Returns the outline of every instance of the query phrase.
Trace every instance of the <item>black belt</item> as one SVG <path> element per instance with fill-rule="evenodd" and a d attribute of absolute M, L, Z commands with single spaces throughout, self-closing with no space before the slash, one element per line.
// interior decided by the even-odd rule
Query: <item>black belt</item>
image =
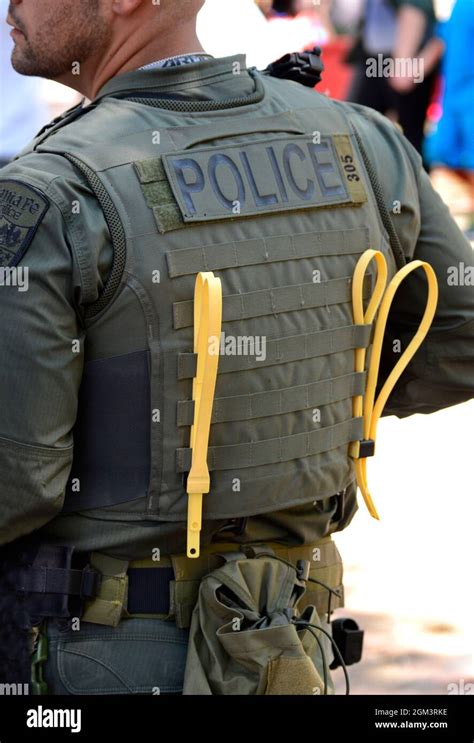
<path fill-rule="evenodd" d="M 174 578 L 174 572 L 172 568 L 130 568 L 127 572 L 129 581 L 128 588 L 128 594 L 127 611 L 131 614 L 168 614 L 170 609 L 170 583 Z"/>
<path fill-rule="evenodd" d="M 38 568 L 32 567 L 23 571 L 22 579 L 17 586 L 17 590 L 45 598 L 48 594 L 53 601 L 50 611 L 54 615 L 58 599 L 75 598 L 84 600 L 97 598 L 100 592 L 101 574 L 97 571 L 90 567 L 80 570 L 43 567 Z M 128 594 L 127 611 L 131 614 L 168 614 L 170 609 L 170 583 L 174 578 L 174 572 L 172 568 L 131 568 L 127 571 L 128 579 Z M 64 612 L 64 603 L 60 615 Z M 40 608 L 38 613 L 42 613 Z"/>
<path fill-rule="evenodd" d="M 19 562 L 13 560 L 9 567 L 10 584 L 15 586 L 15 591 L 28 597 L 28 607 L 31 614 L 38 617 L 59 617 L 82 616 L 86 600 L 93 600 L 100 596 L 102 574 L 89 564 L 90 553 L 73 554 L 73 548 L 53 545 L 42 545 L 35 548 Z M 174 570 L 170 567 L 151 568 L 129 568 L 127 572 L 128 578 L 128 596 L 127 611 L 131 614 L 170 614 L 170 583 L 174 578 Z"/>

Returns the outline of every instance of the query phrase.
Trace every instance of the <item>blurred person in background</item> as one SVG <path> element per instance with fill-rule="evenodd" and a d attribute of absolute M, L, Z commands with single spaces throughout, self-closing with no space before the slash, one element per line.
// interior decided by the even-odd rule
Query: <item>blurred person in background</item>
<path fill-rule="evenodd" d="M 337 8 L 332 1 L 326 0 L 316 5 L 310 0 L 274 0 L 273 4 L 265 0 L 256 0 L 259 6 L 269 20 L 275 58 L 280 57 L 289 52 L 302 51 L 318 46 L 322 49 L 322 57 L 325 67 L 322 92 L 340 100 L 345 100 L 352 75 L 352 69 L 345 62 L 351 41 L 349 36 L 338 35 L 347 32 L 346 22 L 354 16 L 353 11 L 347 12 L 345 0 L 341 0 L 343 5 Z M 333 23 L 333 9 L 337 26 L 337 30 Z"/>
<path fill-rule="evenodd" d="M 39 80 L 22 76 L 13 70 L 10 60 L 13 47 L 13 42 L 9 35 L 11 30 L 6 24 L 1 23 L 0 29 L 0 168 L 8 163 L 14 155 L 26 145 L 36 133 L 49 119 L 49 110 L 41 97 Z M 0 15 L 3 19 L 8 12 L 9 0 L 0 0 Z"/>
<path fill-rule="evenodd" d="M 354 79 L 347 100 L 370 107 L 384 114 L 394 114 L 405 135 L 418 152 L 422 151 L 425 118 L 434 88 L 439 60 L 443 49 L 442 43 L 435 36 L 436 17 L 432 0 L 366 0 L 360 37 L 351 52 L 348 60 L 355 65 Z M 373 60 L 385 62 L 388 58 L 395 60 L 419 60 L 421 75 L 411 74 L 409 63 L 406 74 L 382 74 L 370 75 L 368 64 Z"/>
<path fill-rule="evenodd" d="M 263 70 L 268 64 L 287 51 L 280 53 L 274 41 L 264 14 L 269 8 L 272 2 L 258 3 L 253 0 L 206 0 L 203 8 L 198 15 L 197 26 L 197 34 L 202 44 L 215 57 L 232 55 L 245 49 L 248 64 Z"/>
<path fill-rule="evenodd" d="M 330 7 L 330 14 L 331 20 L 339 33 L 345 33 L 355 35 L 358 31 L 360 24 L 365 3 L 366 0 L 332 0 Z"/>
<path fill-rule="evenodd" d="M 236 53 L 241 49 L 245 49 L 248 64 L 253 65 L 260 69 L 289 52 L 299 51 L 327 42 L 329 35 L 328 29 L 329 19 L 329 5 L 327 1 L 316 8 L 312 3 L 305 0 L 282 0 L 273 3 L 269 0 L 207 0 L 198 17 L 197 33 L 202 45 L 214 56 L 224 56 Z"/>
<path fill-rule="evenodd" d="M 327 43 L 332 32 L 331 24 L 329 16 L 329 3 L 325 0 L 316 6 L 311 0 L 274 0 L 271 12 L 267 13 L 273 36 L 279 40 L 283 54 L 288 51 L 299 51 Z M 264 7 L 269 3 L 263 3 Z"/>
<path fill-rule="evenodd" d="M 474 92 L 474 71 L 470 58 L 471 47 L 474 36 L 474 0 L 457 0 L 450 19 L 440 29 L 447 47 L 443 65 L 444 91 L 442 97 L 442 116 L 432 136 L 426 140 L 426 156 L 432 165 L 443 165 L 457 171 L 469 184 L 470 197 L 468 237 L 474 240 L 474 114 L 473 110 Z"/>

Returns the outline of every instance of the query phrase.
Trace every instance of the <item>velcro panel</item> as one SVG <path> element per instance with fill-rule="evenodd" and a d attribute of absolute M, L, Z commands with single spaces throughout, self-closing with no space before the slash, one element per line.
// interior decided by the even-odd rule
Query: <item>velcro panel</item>
<path fill-rule="evenodd" d="M 152 159 L 134 163 L 135 169 L 138 175 L 143 193 L 147 202 L 148 206 L 152 209 L 159 232 L 163 234 L 169 231 L 181 228 L 186 226 L 184 222 L 163 168 L 161 158 Z"/>
<path fill-rule="evenodd" d="M 79 398 L 79 413 L 74 432 L 74 461 L 67 488 L 63 511 L 68 512 L 104 507 L 134 500 L 146 495 L 149 482 L 150 460 L 150 391 L 148 350 L 104 359 L 86 362 Z"/>

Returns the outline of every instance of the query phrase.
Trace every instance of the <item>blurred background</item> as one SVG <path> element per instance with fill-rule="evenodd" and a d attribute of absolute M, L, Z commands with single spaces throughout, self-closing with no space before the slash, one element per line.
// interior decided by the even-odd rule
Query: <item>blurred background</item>
<path fill-rule="evenodd" d="M 337 537 L 346 572 L 346 608 L 336 613 L 354 617 L 366 631 L 364 662 L 351 668 L 353 694 L 436 694 L 465 693 L 467 684 L 474 682 L 474 653 L 472 556 L 474 509 L 472 424 L 474 408 L 473 401 L 430 416 L 414 416 L 401 422 L 391 417 L 380 422 L 376 456 L 369 466 L 369 483 L 382 520 L 375 523 L 362 506 L 350 528 Z M 396 121 L 421 154 L 434 184 L 469 240 L 474 240 L 474 68 L 469 51 L 474 35 L 474 0 L 207 0 L 199 18 L 199 34 L 205 49 L 216 57 L 246 52 L 248 64 L 262 69 L 286 53 L 322 47 L 325 72 L 317 91 L 335 98 L 369 105 Z M 46 122 L 79 100 L 76 93 L 56 83 L 18 76 L 10 67 L 11 40 L 8 26 L 0 19 L 0 165 L 15 155 Z M 415 83 L 413 77 L 367 77 L 367 60 L 379 57 L 422 59 L 424 78 Z M 9 0 L 0 0 L 1 19 L 6 17 Z M 341 670 L 334 672 L 343 692 Z"/>

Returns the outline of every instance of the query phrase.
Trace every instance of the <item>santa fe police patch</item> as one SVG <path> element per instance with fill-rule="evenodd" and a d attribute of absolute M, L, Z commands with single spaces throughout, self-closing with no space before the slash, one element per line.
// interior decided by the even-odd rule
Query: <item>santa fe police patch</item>
<path fill-rule="evenodd" d="M 35 234 L 49 207 L 50 203 L 46 197 L 33 187 L 20 181 L 5 179 L 0 179 L 0 266 L 16 266 L 24 256 Z"/>

